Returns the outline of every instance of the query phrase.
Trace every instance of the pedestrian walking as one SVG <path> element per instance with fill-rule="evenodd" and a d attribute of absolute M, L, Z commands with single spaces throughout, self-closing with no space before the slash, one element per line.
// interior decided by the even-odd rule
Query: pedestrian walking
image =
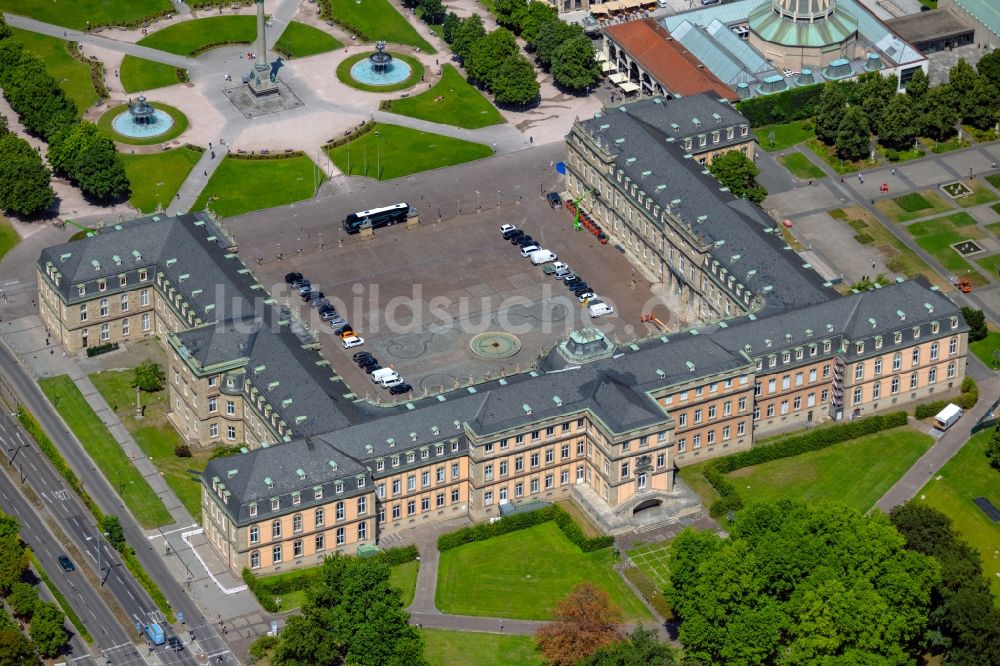
<path fill-rule="evenodd" d="M 894 167 L 891 170 L 891 175 L 895 176 L 896 170 Z"/>
<path fill-rule="evenodd" d="M 503 630 L 503 619 L 501 619 L 500 622 L 500 631 L 502 634 Z"/>
<path fill-rule="evenodd" d="M 206 178 L 208 175 L 207 170 L 204 170 L 203 174 Z"/>
<path fill-rule="evenodd" d="M 529 143 L 532 144 L 533 144 L 533 136 L 529 136 Z"/>

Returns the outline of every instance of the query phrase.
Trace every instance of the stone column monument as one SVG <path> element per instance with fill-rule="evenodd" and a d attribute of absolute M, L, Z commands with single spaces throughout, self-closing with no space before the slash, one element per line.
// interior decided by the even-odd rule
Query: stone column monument
<path fill-rule="evenodd" d="M 266 38 L 265 34 L 266 26 L 264 10 L 264 0 L 256 0 L 257 16 L 257 32 L 255 61 L 247 82 L 251 92 L 256 96 L 263 96 L 278 92 L 277 82 L 271 78 L 271 67 L 267 57 Z"/>

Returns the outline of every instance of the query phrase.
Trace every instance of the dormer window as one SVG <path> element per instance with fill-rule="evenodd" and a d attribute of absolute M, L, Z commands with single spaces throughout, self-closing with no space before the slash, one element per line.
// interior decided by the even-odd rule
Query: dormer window
<path fill-rule="evenodd" d="M 875 349 L 881 349 L 883 345 L 883 340 L 882 336 L 876 336 L 874 340 L 874 343 Z"/>
<path fill-rule="evenodd" d="M 782 361 L 783 363 L 787 363 L 791 360 L 791 356 L 789 351 L 784 351 L 782 354 Z"/>
<path fill-rule="evenodd" d="M 747 136 L 748 134 L 748 126 L 744 125 L 745 126 L 741 126 L 741 136 Z"/>
<path fill-rule="evenodd" d="M 391 463 L 392 467 L 396 467 L 400 464 L 400 459 L 398 455 L 394 455 L 391 459 Z"/>
<path fill-rule="evenodd" d="M 406 454 L 406 457 L 407 463 L 413 463 L 415 460 L 415 453 L 411 451 Z"/>
<path fill-rule="evenodd" d="M 376 462 L 376 470 L 379 471 L 383 471 L 385 463 L 384 464 L 384 459 L 378 459 Z"/>
<path fill-rule="evenodd" d="M 727 128 L 727 139 L 731 141 L 734 137 L 734 128 L 730 127 L 731 128 Z"/>
<path fill-rule="evenodd" d="M 106 280 L 103 280 L 103 279 L 98 281 L 98 288 L 100 292 L 104 292 L 107 288 L 107 284 Z"/>
<path fill-rule="evenodd" d="M 913 338 L 917 340 L 920 336 L 920 328 L 919 326 L 915 326 L 912 330 L 913 330 Z"/>
<path fill-rule="evenodd" d="M 339 494 L 343 492 L 343 482 L 339 481 L 338 480 L 335 484 L 335 493 Z"/>
<path fill-rule="evenodd" d="M 139 271 L 139 279 L 140 281 L 144 281 L 148 280 L 148 271 L 145 269 L 143 269 Z"/>
<path fill-rule="evenodd" d="M 249 515 L 252 516 L 256 516 L 258 511 L 258 507 L 256 503 L 254 503 L 249 505 Z"/>
<path fill-rule="evenodd" d="M 127 284 L 127 277 L 126 275 L 123 275 L 119 276 L 119 283 L 120 287 L 125 287 Z"/>
<path fill-rule="evenodd" d="M 81 284 L 82 285 L 78 285 L 78 296 L 84 296 L 86 293 L 86 286 Z"/>
<path fill-rule="evenodd" d="M 366 484 L 366 480 L 365 477 L 358 477 L 357 480 L 357 487 L 360 488 L 364 488 Z"/>
<path fill-rule="evenodd" d="M 897 344 L 901 343 L 902 339 L 902 333 L 899 331 L 895 332 L 894 333 L 894 343 Z"/>
<path fill-rule="evenodd" d="M 954 316 L 953 315 L 950 319 L 950 325 L 951 329 L 955 329 L 959 326 L 958 318 Z"/>
<path fill-rule="evenodd" d="M 314 500 L 318 500 L 322 499 L 323 495 L 323 490 L 322 486 L 318 486 L 314 488 Z"/>
<path fill-rule="evenodd" d="M 273 511 L 277 511 L 279 508 L 279 499 L 275 498 L 272 498 L 270 502 L 272 512 Z"/>
<path fill-rule="evenodd" d="M 856 354 L 860 354 L 864 352 L 864 343 L 863 341 L 855 342 L 856 346 Z"/>
<path fill-rule="evenodd" d="M 939 331 L 939 322 L 935 321 L 931 323 L 931 333 L 936 335 Z"/>
<path fill-rule="evenodd" d="M 691 150 L 692 148 L 692 140 L 691 138 L 688 138 L 684 139 L 684 149 L 687 150 Z"/>
<path fill-rule="evenodd" d="M 299 492 L 296 491 L 292 493 L 292 504 L 295 505 L 299 505 L 301 501 L 301 496 Z"/>
<path fill-rule="evenodd" d="M 439 456 L 444 454 L 444 447 L 442 444 L 438 444 L 435 448 L 435 455 Z"/>

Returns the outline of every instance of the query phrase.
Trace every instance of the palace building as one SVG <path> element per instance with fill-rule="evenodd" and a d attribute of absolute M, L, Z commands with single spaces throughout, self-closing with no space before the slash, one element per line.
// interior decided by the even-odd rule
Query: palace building
<path fill-rule="evenodd" d="M 656 117 L 663 108 L 656 102 L 607 111 L 575 126 L 568 138 L 570 190 L 594 189 L 594 213 L 628 245 L 632 261 L 684 289 L 702 323 L 618 347 L 596 329 L 576 330 L 529 371 L 387 408 L 355 397 L 322 357 L 316 335 L 258 283 L 222 229 L 201 215 L 154 216 L 109 227 L 92 237 L 45 249 L 37 262 L 40 316 L 67 351 L 157 335 L 167 355 L 171 422 L 194 447 L 241 445 L 243 453 L 211 460 L 201 476 L 203 521 L 207 537 L 235 573 L 246 567 L 264 573 L 314 564 L 328 554 L 381 543 L 399 531 L 457 517 L 478 522 L 499 516 L 528 501 L 570 498 L 607 532 L 629 531 L 642 522 L 698 513 L 699 503 L 674 480 L 678 466 L 749 448 L 760 437 L 828 420 L 861 417 L 957 391 L 965 372 L 968 329 L 956 304 L 918 280 L 840 296 L 783 243 L 759 210 L 720 188 L 694 156 L 745 144 L 735 112 L 700 114 L 701 125 Z"/>

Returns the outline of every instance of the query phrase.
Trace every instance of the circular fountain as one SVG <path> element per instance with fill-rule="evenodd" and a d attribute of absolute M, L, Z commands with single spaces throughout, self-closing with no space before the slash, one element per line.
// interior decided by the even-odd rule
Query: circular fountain
<path fill-rule="evenodd" d="M 407 79 L 412 74 L 409 64 L 385 52 L 386 43 L 379 40 L 376 44 L 376 52 L 372 54 L 366 59 L 360 60 L 351 67 L 350 72 L 351 77 L 356 81 L 363 84 L 375 86 L 397 84 Z"/>
<path fill-rule="evenodd" d="M 138 139 L 151 138 L 165 133 L 173 126 L 174 121 L 171 115 L 150 105 L 141 93 L 138 98 L 130 104 L 128 109 L 114 118 L 112 124 L 114 131 L 123 136 Z"/>

